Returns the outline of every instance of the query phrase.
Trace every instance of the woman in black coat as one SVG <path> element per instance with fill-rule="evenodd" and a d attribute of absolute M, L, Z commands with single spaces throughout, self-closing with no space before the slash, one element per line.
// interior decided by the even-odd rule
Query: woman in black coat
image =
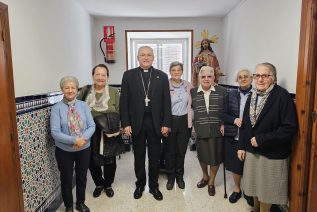
<path fill-rule="evenodd" d="M 288 91 L 276 84 L 276 69 L 271 63 L 262 63 L 256 66 L 255 74 L 252 75 L 255 82 L 255 90 L 249 98 L 246 104 L 243 117 L 243 125 L 240 129 L 240 135 L 238 155 L 240 160 L 245 160 L 243 178 L 244 192 L 249 196 L 254 196 L 255 211 L 269 211 L 272 204 L 288 204 L 288 184 L 289 160 L 291 153 L 292 140 L 297 130 L 297 119 L 295 105 Z"/>

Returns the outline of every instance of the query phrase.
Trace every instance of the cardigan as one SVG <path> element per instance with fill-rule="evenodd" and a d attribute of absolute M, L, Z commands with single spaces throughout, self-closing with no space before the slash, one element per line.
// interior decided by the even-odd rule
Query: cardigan
<path fill-rule="evenodd" d="M 250 106 L 251 94 L 246 103 L 243 118 L 243 124 L 240 130 L 240 138 L 238 142 L 238 149 L 247 151 L 255 154 L 259 154 L 271 159 L 285 159 L 290 156 L 291 152 L 292 140 L 297 131 L 298 125 L 295 105 L 288 91 L 278 85 L 275 85 L 268 98 L 257 120 L 256 124 L 252 127 L 250 119 Z M 250 139 L 255 136 L 258 147 L 252 147 Z"/>
<path fill-rule="evenodd" d="M 93 134 L 95 130 L 95 124 L 94 122 L 88 106 L 85 102 L 78 100 L 74 103 L 74 107 L 79 114 L 84 124 L 84 127 L 82 132 L 82 136 L 86 139 L 87 143 L 79 150 L 74 149 L 73 146 L 76 140 L 77 136 L 71 136 L 69 132 L 67 116 L 68 106 L 63 100 L 54 105 L 51 110 L 50 122 L 51 132 L 53 138 L 55 142 L 55 145 L 65 151 L 69 152 L 73 152 L 82 150 L 90 146 L 90 139 Z"/>

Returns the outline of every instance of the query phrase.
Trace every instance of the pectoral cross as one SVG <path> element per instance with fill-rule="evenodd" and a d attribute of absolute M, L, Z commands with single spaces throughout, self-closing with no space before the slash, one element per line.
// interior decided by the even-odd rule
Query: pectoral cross
<path fill-rule="evenodd" d="M 146 94 L 145 101 L 145 106 L 148 107 L 148 102 L 149 104 L 150 100 Z"/>

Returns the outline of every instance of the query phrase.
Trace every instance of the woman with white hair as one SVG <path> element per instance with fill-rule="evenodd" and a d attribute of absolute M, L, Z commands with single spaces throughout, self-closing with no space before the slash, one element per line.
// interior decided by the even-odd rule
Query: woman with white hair
<path fill-rule="evenodd" d="M 275 66 L 269 63 L 262 63 L 257 65 L 253 77 L 255 84 L 255 90 L 246 103 L 243 118 L 243 125 L 240 129 L 240 134 L 238 156 L 241 161 L 244 160 L 243 186 L 245 194 L 254 197 L 254 201 L 255 211 L 268 212 L 272 204 L 288 204 L 288 184 L 289 162 L 291 152 L 292 140 L 297 130 L 297 119 L 295 105 L 290 95 L 287 90 L 276 84 L 277 80 Z"/>
<path fill-rule="evenodd" d="M 196 133 L 197 155 L 199 160 L 203 175 L 202 179 L 198 182 L 197 187 L 202 188 L 208 185 L 208 194 L 213 197 L 216 193 L 215 189 L 214 182 L 219 166 L 222 162 L 223 158 L 223 138 L 220 131 L 222 124 L 221 117 L 223 112 L 226 93 L 226 89 L 214 83 L 215 76 L 213 67 L 208 66 L 203 66 L 199 72 L 200 86 L 191 90 L 192 106 L 194 113 L 194 128 Z M 210 166 L 209 174 L 208 171 L 208 166 Z"/>
<path fill-rule="evenodd" d="M 252 92 L 252 76 L 251 72 L 247 69 L 242 69 L 237 72 L 236 81 L 239 85 L 238 89 L 233 89 L 229 91 L 225 102 L 225 107 L 222 119 L 224 122 L 224 131 L 221 132 L 225 137 L 224 153 L 225 155 L 225 166 L 227 170 L 232 172 L 234 183 L 234 189 L 232 194 L 230 195 L 229 200 L 230 203 L 235 203 L 241 198 L 242 194 L 240 186 L 241 179 L 243 172 L 243 161 L 240 161 L 237 155 L 240 128 L 242 127 L 242 118 L 245 105 L 248 98 Z M 250 206 L 253 206 L 253 201 L 252 197 L 244 196 Z"/>
<path fill-rule="evenodd" d="M 90 139 L 95 130 L 95 125 L 88 105 L 84 102 L 76 99 L 79 84 L 77 78 L 70 76 L 61 78 L 60 87 L 64 95 L 63 100 L 57 103 L 52 107 L 50 121 L 51 133 L 56 145 L 55 155 L 60 173 L 62 195 L 65 207 L 67 212 L 73 211 L 72 181 L 73 177 L 74 164 L 75 164 L 76 182 L 76 194 L 77 200 L 76 205 L 76 209 L 83 212 L 90 212 L 89 208 L 84 204 L 85 200 L 85 194 L 87 178 L 87 172 L 89 164 L 90 148 Z"/>

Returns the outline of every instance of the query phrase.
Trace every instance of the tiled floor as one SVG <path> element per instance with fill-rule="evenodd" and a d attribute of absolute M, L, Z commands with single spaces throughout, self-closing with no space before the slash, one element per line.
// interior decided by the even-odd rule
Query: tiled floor
<path fill-rule="evenodd" d="M 133 164 L 134 161 L 132 152 L 128 152 L 122 155 L 120 160 L 117 160 L 117 169 L 115 181 L 113 187 L 115 194 L 113 198 L 108 198 L 104 192 L 99 198 L 94 198 L 92 195 L 95 186 L 88 171 L 88 182 L 86 192 L 86 200 L 85 204 L 89 207 L 92 212 L 96 212 L 139 211 L 137 212 L 158 211 L 170 212 L 183 211 L 190 212 L 194 211 L 205 212 L 203 211 L 228 212 L 237 212 L 250 211 L 251 209 L 242 197 L 236 204 L 229 203 L 228 199 L 224 199 L 223 176 L 223 170 L 221 165 L 215 182 L 216 190 L 216 194 L 214 197 L 210 197 L 207 192 L 207 187 L 200 189 L 196 188 L 196 184 L 201 178 L 201 170 L 196 156 L 196 152 L 188 150 L 186 155 L 185 168 L 185 174 L 184 179 L 187 187 L 183 190 L 179 189 L 176 184 L 173 190 L 169 191 L 166 188 L 166 184 L 167 180 L 165 174 L 161 173 L 159 178 L 160 188 L 164 198 L 162 201 L 156 201 L 146 188 L 141 199 L 136 200 L 133 198 L 133 194 L 135 187 L 135 178 Z M 232 193 L 233 185 L 231 174 L 227 172 L 227 190 L 228 196 Z M 63 204 L 58 210 L 60 212 L 65 210 Z M 75 188 L 73 191 L 75 201 Z"/>

